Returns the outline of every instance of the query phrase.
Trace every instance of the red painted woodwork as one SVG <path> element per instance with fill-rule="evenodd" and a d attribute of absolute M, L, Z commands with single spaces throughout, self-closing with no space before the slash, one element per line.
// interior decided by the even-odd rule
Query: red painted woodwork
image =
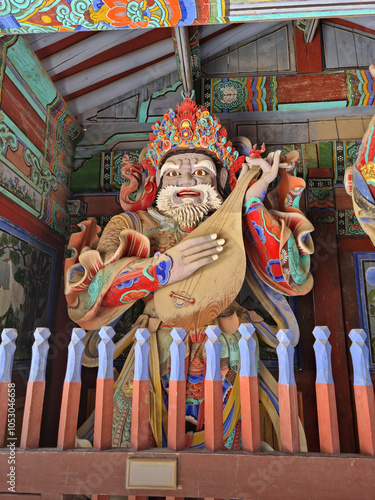
<path fill-rule="evenodd" d="M 212 452 L 220 451 L 223 447 L 223 419 L 222 402 L 223 398 L 222 393 L 222 381 L 220 380 L 214 381 L 205 379 L 204 384 L 204 406 L 205 428 L 205 448 Z"/>
<path fill-rule="evenodd" d="M 320 178 L 326 178 L 331 179 L 332 177 L 332 170 L 329 168 L 309 168 L 308 171 L 308 177 L 309 179 Z"/>
<path fill-rule="evenodd" d="M 336 399 L 341 453 L 348 453 L 355 452 L 356 448 L 351 391 L 348 371 L 347 334 L 344 327 L 344 313 L 340 285 L 340 270 L 346 273 L 350 270 L 342 268 L 343 263 L 339 264 L 335 224 L 316 224 L 314 233 L 312 233 L 315 247 L 315 251 L 312 261 L 314 281 L 313 293 L 314 299 L 315 325 L 326 325 L 331 332 L 330 341 L 332 348 L 331 354 L 333 378 L 335 382 Z M 351 292 L 351 302 L 357 307 L 355 288 Z M 349 325 L 352 329 L 355 323 Z"/>
<path fill-rule="evenodd" d="M 157 42 L 171 37 L 171 28 L 165 28 L 161 30 L 153 30 L 133 39 L 129 42 L 120 44 L 110 48 L 110 49 L 94 56 L 79 64 L 80 65 L 73 66 L 66 70 L 50 78 L 55 82 L 79 72 L 98 65 L 102 63 L 115 58 L 143 48 Z M 37 54 L 39 57 L 39 50 Z"/>
<path fill-rule="evenodd" d="M 347 97 L 346 78 L 345 73 L 337 73 L 333 74 L 306 75 L 288 76 L 282 76 L 278 77 L 278 104 L 295 103 L 314 102 L 340 100 L 345 100 Z"/>
<path fill-rule="evenodd" d="M 40 382 L 28 382 L 25 403 L 20 444 L 20 448 L 38 448 L 40 435 L 45 387 L 45 382 L 38 381 Z"/>
<path fill-rule="evenodd" d="M 78 32 L 74 33 L 69 37 L 65 38 L 47 46 L 35 51 L 35 53 L 40 60 L 41 60 L 56 53 L 57 52 L 69 47 L 74 44 L 87 38 L 95 34 L 94 32 L 88 32 Z"/>
<path fill-rule="evenodd" d="M 317 406 L 319 430 L 320 446 L 321 452 L 328 453 L 332 455 L 340 453 L 340 446 L 338 429 L 337 412 L 335 390 L 334 384 L 316 383 Z"/>
<path fill-rule="evenodd" d="M 75 448 L 75 446 L 80 398 L 81 386 L 81 382 L 64 382 L 60 414 L 57 447 L 63 450 Z"/>
<path fill-rule="evenodd" d="M 1 108 L 24 133 L 35 146 L 42 152 L 44 152 L 45 124 L 26 99 L 5 73 L 4 75 L 1 94 Z"/>
<path fill-rule="evenodd" d="M 354 391 L 356 407 L 357 423 L 359 443 L 360 453 L 366 455 L 375 456 L 375 404 L 373 387 L 372 385 L 362 386 L 358 386 L 354 385 Z"/>
<path fill-rule="evenodd" d="M 131 447 L 135 450 L 143 450 L 149 448 L 149 412 L 150 398 L 149 394 L 150 390 L 150 384 L 148 380 L 133 380 L 133 387 L 132 410 L 131 433 Z"/>
<path fill-rule="evenodd" d="M 299 432 L 298 413 L 298 402 L 297 389 L 296 385 L 278 384 L 279 407 L 280 427 L 281 450 L 285 453 L 295 454 L 299 452 L 300 448 Z"/>
<path fill-rule="evenodd" d="M 304 33 L 296 27 L 294 29 L 294 43 L 296 55 L 297 72 L 300 74 L 305 73 L 322 73 L 322 58 L 321 37 L 319 27 L 316 31 L 313 41 L 309 43 L 305 43 L 304 38 Z"/>
<path fill-rule="evenodd" d="M 326 20 L 331 22 L 337 25 L 339 25 L 350 28 L 350 29 L 354 29 L 367 33 L 371 33 L 369 34 L 375 35 L 375 30 L 373 30 L 367 27 L 360 25 L 357 24 L 344 19 L 336 18 L 330 18 L 326 19 Z"/>
<path fill-rule="evenodd" d="M 7 426 L 8 403 L 8 382 L 0 382 L 0 401 L 2 402 L 0 405 L 0 448 L 3 446 L 5 434 Z"/>
<path fill-rule="evenodd" d="M 299 454 L 294 456 L 271 453 L 248 454 L 241 452 L 225 451 L 209 454 L 204 449 L 193 452 L 173 452 L 166 449 L 137 453 L 123 449 L 101 451 L 87 450 L 53 451 L 49 450 L 17 451 L 17 478 L 16 491 L 20 493 L 76 493 L 89 495 L 98 490 L 99 480 L 101 494 L 149 496 L 150 490 L 126 490 L 126 466 L 128 458 L 161 459 L 177 458 L 178 476 L 178 490 L 152 490 L 152 496 L 165 497 L 174 494 L 179 497 L 204 498 L 253 498 L 259 500 L 268 500 L 275 497 L 275 492 L 279 492 L 279 497 L 291 500 L 300 500 L 307 494 L 312 498 L 323 500 L 338 500 L 358 498 L 373 498 L 373 483 L 372 479 L 375 475 L 375 460 L 354 455 L 333 457 L 320 454 Z M 8 470 L 8 450 L 0 450 L 0 471 Z M 0 491 L 7 491 L 6 474 L 0 474 Z M 58 463 L 59 473 L 55 472 Z"/>
<path fill-rule="evenodd" d="M 241 411 L 242 448 L 246 451 L 251 452 L 255 452 L 260 451 L 261 447 L 260 430 L 259 395 L 258 382 L 258 377 L 254 376 L 255 377 L 240 376 L 240 389 Z"/>
<path fill-rule="evenodd" d="M 102 450 L 108 449 L 112 447 L 112 432 L 113 410 L 114 380 L 113 378 L 101 379 L 103 378 L 98 378 L 96 388 L 95 412 L 94 431 L 93 446 L 95 449 Z"/>
<path fill-rule="evenodd" d="M 95 90 L 103 87 L 113 82 L 130 75 L 141 70 L 150 66 L 150 63 L 145 63 L 147 64 L 140 65 L 133 69 L 124 72 L 101 81 L 92 85 L 86 87 L 78 91 L 68 95 L 63 96 L 66 102 L 75 98 L 91 92 Z M 165 59 L 175 54 L 171 53 L 156 59 L 152 63 L 161 63 Z"/>
<path fill-rule="evenodd" d="M 175 380 L 170 380 L 169 385 L 168 408 L 168 448 L 175 451 L 184 449 L 185 443 L 185 430 L 186 408 L 186 380 L 177 381 Z"/>
<path fill-rule="evenodd" d="M 111 217 L 120 213 L 123 211 L 120 205 L 117 200 L 117 194 L 101 196 L 83 196 L 79 195 L 75 198 L 87 204 L 87 212 L 85 217 L 97 217 L 95 216 Z"/>

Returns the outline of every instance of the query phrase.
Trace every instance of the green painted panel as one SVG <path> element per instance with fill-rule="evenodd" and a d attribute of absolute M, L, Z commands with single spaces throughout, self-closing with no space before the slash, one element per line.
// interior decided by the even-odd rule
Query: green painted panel
<path fill-rule="evenodd" d="M 332 169 L 333 167 L 333 146 L 332 142 L 321 142 L 318 144 L 319 156 L 319 167 L 324 168 L 328 168 Z"/>
<path fill-rule="evenodd" d="M 278 111 L 283 111 L 317 109 L 321 109 L 341 107 L 346 107 L 348 103 L 345 99 L 342 101 L 333 101 L 313 102 L 301 103 L 279 104 L 278 107 Z"/>
<path fill-rule="evenodd" d="M 32 50 L 22 37 L 18 37 L 17 42 L 9 48 L 7 54 L 10 61 L 14 67 L 27 84 L 35 96 L 44 107 L 51 103 L 56 97 L 57 91 L 54 85 L 42 67 L 39 61 Z"/>
<path fill-rule="evenodd" d="M 100 178 L 100 154 L 97 154 L 87 161 L 85 163 L 80 169 L 72 173 L 71 177 L 71 181 L 70 188 L 73 193 L 95 193 L 100 192 L 100 186 L 99 182 Z"/>

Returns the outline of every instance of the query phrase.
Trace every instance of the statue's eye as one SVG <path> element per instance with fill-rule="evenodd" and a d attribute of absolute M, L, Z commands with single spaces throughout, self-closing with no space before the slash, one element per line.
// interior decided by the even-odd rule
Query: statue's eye
<path fill-rule="evenodd" d="M 176 177 L 180 175 L 180 173 L 176 170 L 172 170 L 165 175 L 171 177 Z"/>
<path fill-rule="evenodd" d="M 195 169 L 194 175 L 203 176 L 209 175 L 207 173 L 207 172 L 202 169 L 197 169 L 196 171 Z"/>

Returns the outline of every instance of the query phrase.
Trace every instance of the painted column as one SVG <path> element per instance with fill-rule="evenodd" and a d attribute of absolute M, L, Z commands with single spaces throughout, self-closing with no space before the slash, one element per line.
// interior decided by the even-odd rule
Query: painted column
<path fill-rule="evenodd" d="M 135 352 L 135 362 L 133 388 L 132 410 L 131 433 L 131 447 L 135 450 L 141 450 L 149 448 L 149 417 L 150 399 L 149 362 L 150 348 L 148 341 L 150 334 L 147 329 L 142 328 L 137 330 L 135 335 L 136 339 Z"/>
<path fill-rule="evenodd" d="M 186 350 L 186 346 L 184 340 L 186 333 L 184 329 L 180 328 L 174 328 L 171 333 L 173 340 L 170 348 L 171 360 L 171 368 L 169 385 L 168 408 L 168 448 L 172 450 L 180 450 L 184 449 L 185 443 L 186 398 L 185 358 Z"/>
<path fill-rule="evenodd" d="M 81 388 L 81 370 L 84 347 L 83 340 L 86 334 L 84 330 L 80 328 L 73 328 L 71 340 L 68 349 L 68 357 L 67 366 L 63 389 L 60 416 L 58 436 L 57 447 L 63 450 L 70 449 L 75 447 Z"/>
<path fill-rule="evenodd" d="M 21 448 L 37 448 L 39 443 L 42 415 L 45 390 L 45 375 L 47 360 L 47 356 L 49 348 L 48 339 L 50 336 L 50 331 L 46 328 L 37 328 L 34 333 L 34 343 L 32 347 L 32 356 L 30 372 L 26 394 L 20 445 Z"/>
<path fill-rule="evenodd" d="M 331 358 L 331 346 L 328 340 L 330 332 L 326 325 L 321 327 L 315 327 L 313 334 L 316 340 L 313 347 L 315 352 L 317 372 L 315 385 L 316 389 L 320 447 L 321 452 L 332 454 L 336 454 L 340 453 L 340 448 L 337 413 L 335 389 L 332 373 Z"/>
<path fill-rule="evenodd" d="M 14 356 L 16 348 L 15 341 L 17 337 L 17 333 L 15 329 L 3 329 L 1 336 L 0 355 L 0 435 L 0 448 L 3 447 L 6 428 L 7 428 L 8 407 L 10 394 L 14 392 L 12 387 L 10 386 L 12 379 L 12 369 Z"/>
<path fill-rule="evenodd" d="M 354 377 L 354 390 L 356 409 L 360 454 L 375 456 L 375 404 L 373 387 L 370 374 L 369 363 L 369 349 L 366 343 L 367 333 L 362 329 L 352 329 L 349 334 L 352 343 L 350 350 L 353 365 Z"/>
<path fill-rule="evenodd" d="M 208 337 L 205 345 L 206 353 L 206 370 L 204 386 L 205 435 L 205 448 L 211 452 L 220 451 L 223 447 L 223 408 L 222 379 L 220 369 L 220 355 L 222 346 L 219 337 L 221 333 L 219 327 L 215 325 L 207 326 L 206 333 Z"/>
<path fill-rule="evenodd" d="M 255 452 L 260 451 L 261 447 L 260 430 L 259 395 L 256 356 L 255 357 L 257 343 L 254 337 L 255 329 L 251 323 L 247 323 L 239 325 L 239 331 L 242 337 L 239 342 L 241 366 L 240 369 L 240 388 L 241 410 L 242 448 L 249 452 Z"/>
<path fill-rule="evenodd" d="M 294 349 L 291 343 L 293 337 L 290 331 L 281 329 L 277 335 L 279 342 L 276 350 L 278 355 L 279 369 L 278 391 L 279 401 L 280 430 L 281 442 L 281 448 L 283 452 L 294 454 L 300 451 L 298 412 L 298 406 L 297 391 L 294 374 Z"/>

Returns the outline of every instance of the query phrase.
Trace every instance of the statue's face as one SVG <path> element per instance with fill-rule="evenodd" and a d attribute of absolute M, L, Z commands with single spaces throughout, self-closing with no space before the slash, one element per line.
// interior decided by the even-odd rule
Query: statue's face
<path fill-rule="evenodd" d="M 217 182 L 216 178 L 217 174 L 215 163 L 205 155 L 198 153 L 185 154 L 176 154 L 167 160 L 160 171 L 163 187 L 170 186 L 175 186 L 182 189 L 177 189 L 173 197 L 173 201 L 177 206 L 183 204 L 185 200 L 189 199 L 192 204 L 197 205 L 203 202 L 204 197 L 202 192 L 198 187 L 203 184 L 212 186 L 217 192 Z"/>
<path fill-rule="evenodd" d="M 174 155 L 168 159 L 157 173 L 157 182 L 162 184 L 162 188 L 159 193 L 157 200 L 157 206 L 159 210 L 176 219 L 182 226 L 191 227 L 195 225 L 207 214 L 212 211 L 217 209 L 222 203 L 222 198 L 218 192 L 217 187 L 217 172 L 215 164 L 209 157 L 203 154 L 191 152 L 193 153 L 183 153 Z"/>

